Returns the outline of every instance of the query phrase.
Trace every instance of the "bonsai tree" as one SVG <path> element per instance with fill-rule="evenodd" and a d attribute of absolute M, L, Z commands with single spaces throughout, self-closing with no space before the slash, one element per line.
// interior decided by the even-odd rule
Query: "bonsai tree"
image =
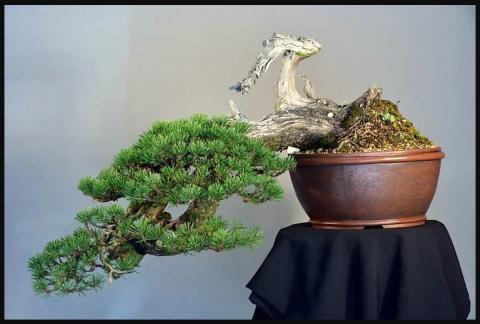
<path fill-rule="evenodd" d="M 82 293 L 87 290 L 100 288 L 108 276 L 110 281 L 135 271 L 145 254 L 161 256 L 198 252 L 204 250 L 222 251 L 240 247 L 254 247 L 262 240 L 262 233 L 258 227 L 247 229 L 238 221 L 228 222 L 215 214 L 221 201 L 233 195 L 239 195 L 246 203 L 255 204 L 282 197 L 282 189 L 275 178 L 295 164 L 291 158 L 282 158 L 259 140 L 246 136 L 250 127 L 248 123 L 221 116 L 210 118 L 204 115 L 195 115 L 189 119 L 155 122 L 150 130 L 143 133 L 134 145 L 119 152 L 110 166 L 100 171 L 96 177 L 87 177 L 80 180 L 78 187 L 80 191 L 102 204 L 79 212 L 75 217 L 83 225 L 71 234 L 47 244 L 43 252 L 31 257 L 28 268 L 32 271 L 34 291 L 39 294 L 57 294 Z M 175 219 L 168 211 L 168 207 L 188 204 L 184 213 Z M 129 204 L 126 208 L 117 203 L 110 203 L 125 197 Z"/>
<path fill-rule="evenodd" d="M 276 88 L 276 101 L 273 113 L 265 116 L 258 121 L 248 121 L 234 102 L 230 101 L 231 114 L 233 119 L 246 121 L 250 126 L 247 136 L 261 140 L 273 150 L 282 150 L 292 146 L 292 151 L 313 152 L 358 152 L 403 150 L 417 148 L 427 148 L 435 146 L 431 141 L 416 130 L 412 123 L 402 116 L 396 104 L 381 98 L 382 90 L 380 86 L 373 85 L 357 99 L 347 105 L 340 105 L 327 98 L 315 96 L 312 84 L 306 76 L 302 76 L 303 86 L 303 96 L 296 90 L 295 83 L 296 68 L 301 61 L 318 53 L 322 48 L 321 44 L 310 38 L 274 33 L 271 38 L 263 42 L 264 48 L 245 78 L 230 88 L 246 95 L 260 76 L 267 71 L 270 64 L 277 57 L 282 57 L 282 65 Z"/>
<path fill-rule="evenodd" d="M 198 114 L 189 119 L 156 122 L 151 129 L 142 134 L 136 144 L 120 152 L 110 167 L 102 170 L 97 177 L 86 177 L 79 182 L 79 189 L 98 202 L 104 203 L 126 198 L 129 204 L 126 208 L 118 204 L 107 204 L 80 211 L 75 218 L 84 225 L 68 236 L 48 243 L 43 252 L 30 258 L 29 265 L 34 281 L 34 290 L 41 294 L 67 294 L 102 287 L 105 272 L 110 281 L 128 273 L 134 272 L 144 255 L 170 255 L 196 252 L 209 249 L 220 251 L 242 246 L 253 247 L 261 241 L 261 231 L 256 227 L 248 229 L 238 222 L 229 223 L 215 214 L 220 202 L 235 193 L 251 204 L 281 198 L 282 189 L 274 178 L 295 165 L 292 158 L 281 158 L 276 152 L 289 148 L 291 152 L 362 152 L 433 147 L 433 143 L 414 128 L 413 124 L 401 115 L 396 104 L 381 98 L 382 89 L 375 84 L 357 99 L 347 105 L 340 105 L 329 99 L 315 96 L 311 82 L 306 76 L 302 76 L 304 95 L 300 95 L 295 88 L 295 69 L 302 60 L 318 53 L 322 46 L 313 39 L 275 33 L 270 39 L 264 41 L 264 47 L 246 78 L 231 88 L 246 95 L 275 58 L 282 56 L 283 62 L 277 85 L 277 97 L 274 112 L 257 121 L 248 121 L 234 102 L 230 100 L 230 117 L 209 117 Z M 168 206 L 188 205 L 186 211 L 174 220 L 168 211 Z"/>

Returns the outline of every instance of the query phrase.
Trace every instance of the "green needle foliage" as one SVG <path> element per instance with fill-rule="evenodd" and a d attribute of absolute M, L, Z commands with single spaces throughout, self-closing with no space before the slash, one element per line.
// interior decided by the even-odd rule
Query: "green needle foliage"
<path fill-rule="evenodd" d="M 295 165 L 292 158 L 283 158 L 259 141 L 246 136 L 249 127 L 247 123 L 234 121 L 222 116 L 209 117 L 204 115 L 195 115 L 190 118 L 171 121 L 156 121 L 150 130 L 143 133 L 134 145 L 119 152 L 110 166 L 100 171 L 96 177 L 85 177 L 79 181 L 78 189 L 96 201 L 108 204 L 82 210 L 75 217 L 84 225 L 66 237 L 47 243 L 43 252 L 29 258 L 29 268 L 32 273 L 34 291 L 41 295 L 78 293 L 101 288 L 106 278 L 111 281 L 136 270 L 145 255 L 172 255 L 198 252 L 204 250 L 222 251 L 240 247 L 254 247 L 262 241 L 262 233 L 258 227 L 247 228 L 237 221 L 229 223 L 215 214 L 221 200 L 237 194 L 248 204 L 255 204 L 282 197 L 283 190 L 275 178 Z M 168 206 L 189 205 L 185 212 L 174 220 L 167 210 Z M 129 204 L 126 208 L 111 202 L 125 197 Z"/>

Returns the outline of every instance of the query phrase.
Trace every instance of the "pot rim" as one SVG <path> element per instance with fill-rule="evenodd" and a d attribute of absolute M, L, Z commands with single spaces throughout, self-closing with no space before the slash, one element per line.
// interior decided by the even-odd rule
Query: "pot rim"
<path fill-rule="evenodd" d="M 417 161 L 439 160 L 444 158 L 445 154 L 439 146 L 423 149 L 415 149 L 396 151 L 383 151 L 367 152 L 345 153 L 298 153 L 288 154 L 297 161 L 297 165 L 306 165 L 341 164 L 357 164 L 380 163 L 410 162 Z"/>

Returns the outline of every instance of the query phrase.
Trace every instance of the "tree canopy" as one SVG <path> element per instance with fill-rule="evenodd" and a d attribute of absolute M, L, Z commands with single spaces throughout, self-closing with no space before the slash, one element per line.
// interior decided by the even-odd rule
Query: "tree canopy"
<path fill-rule="evenodd" d="M 275 177 L 294 166 L 294 160 L 288 157 L 282 157 L 259 140 L 246 137 L 249 126 L 247 122 L 234 121 L 224 116 L 210 117 L 196 113 L 192 118 L 155 122 L 151 128 L 143 133 L 135 144 L 118 152 L 110 166 L 101 170 L 96 177 L 89 176 L 79 180 L 78 189 L 100 205 L 79 211 L 75 218 L 84 225 L 71 234 L 48 243 L 43 251 L 29 259 L 29 268 L 32 272 L 34 292 L 41 294 L 57 294 L 82 293 L 87 290 L 101 288 L 106 277 L 111 281 L 125 274 L 134 272 L 145 255 L 150 254 L 159 256 L 198 252 L 204 250 L 222 251 L 239 247 L 254 247 L 262 240 L 262 231 L 257 227 L 247 228 L 238 221 L 229 222 L 215 214 L 221 201 L 233 195 L 239 195 L 246 203 L 255 204 L 282 197 L 283 191 Z M 169 206 L 188 205 L 184 213 L 174 219 L 168 211 Z M 124 207 L 115 201 L 125 197 L 129 206 Z"/>

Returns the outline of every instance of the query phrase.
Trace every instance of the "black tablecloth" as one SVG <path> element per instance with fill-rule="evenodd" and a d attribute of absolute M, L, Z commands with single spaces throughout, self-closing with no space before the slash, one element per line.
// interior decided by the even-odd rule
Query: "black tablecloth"
<path fill-rule="evenodd" d="M 246 286 L 251 290 L 250 301 L 257 306 L 252 319 L 457 319 L 466 319 L 470 309 L 470 300 L 454 247 L 445 226 L 438 221 L 430 220 L 425 225 L 400 229 L 329 230 L 312 228 L 309 223 L 296 224 L 282 229 L 278 233 L 273 247 L 261 266 Z"/>

